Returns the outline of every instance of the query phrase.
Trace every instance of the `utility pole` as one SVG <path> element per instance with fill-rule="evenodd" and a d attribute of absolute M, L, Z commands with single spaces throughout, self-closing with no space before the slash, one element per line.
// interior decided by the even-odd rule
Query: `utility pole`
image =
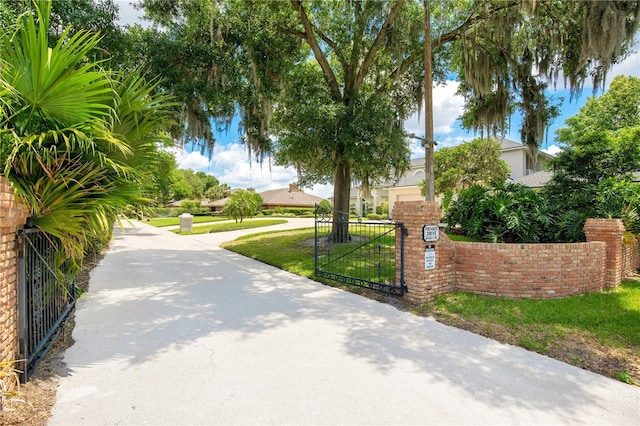
<path fill-rule="evenodd" d="M 424 0 L 425 16 L 424 53 L 424 92 L 425 130 L 425 136 L 422 142 L 425 149 L 425 201 L 435 201 L 435 193 L 434 152 L 434 147 L 435 143 L 434 138 L 433 124 L 432 79 L 432 54 L 430 30 L 430 0 Z"/>

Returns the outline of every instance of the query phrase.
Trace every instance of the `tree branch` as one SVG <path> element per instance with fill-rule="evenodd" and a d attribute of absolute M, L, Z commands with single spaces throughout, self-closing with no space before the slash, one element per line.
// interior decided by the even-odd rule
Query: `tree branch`
<path fill-rule="evenodd" d="M 305 30 L 305 40 L 311 48 L 317 61 L 322 69 L 325 80 L 329 86 L 333 97 L 336 100 L 340 100 L 342 97 L 336 77 L 325 55 L 322 51 L 314 35 L 313 28 L 311 23 L 302 4 L 302 0 L 291 0 L 292 6 L 298 12 L 302 24 Z"/>
<path fill-rule="evenodd" d="M 321 31 L 317 29 L 317 32 L 320 37 L 327 45 L 331 47 L 336 54 L 337 57 L 339 61 L 345 70 L 346 72 L 348 65 L 346 59 L 342 53 L 339 49 L 336 43 L 328 37 Z"/>
<path fill-rule="evenodd" d="M 389 13 L 367 55 L 354 82 L 353 89 L 357 90 L 361 85 L 368 72 L 368 70 L 384 39 L 388 33 L 405 1 L 403 0 L 397 0 L 397 2 Z"/>
<path fill-rule="evenodd" d="M 500 4 L 491 10 L 483 14 L 479 9 L 479 5 L 462 24 L 447 33 L 443 34 L 432 40 L 432 50 L 438 47 L 456 40 L 466 31 L 477 22 L 485 19 L 495 13 L 501 10 L 520 5 L 517 0 L 512 0 Z M 422 57 L 423 53 L 421 50 L 414 50 L 414 52 L 396 69 L 392 75 L 402 76 L 413 63 Z"/>

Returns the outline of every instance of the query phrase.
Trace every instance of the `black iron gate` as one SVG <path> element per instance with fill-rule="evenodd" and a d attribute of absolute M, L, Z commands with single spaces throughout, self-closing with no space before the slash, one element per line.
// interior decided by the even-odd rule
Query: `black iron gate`
<path fill-rule="evenodd" d="M 402 296 L 406 290 L 404 278 L 404 237 L 407 231 L 402 224 L 389 221 L 377 221 L 349 220 L 349 215 L 345 213 L 337 214 L 335 220 L 333 212 L 316 205 L 315 216 L 315 272 L 316 276 L 336 281 L 368 288 L 377 291 Z"/>
<path fill-rule="evenodd" d="M 20 357 L 25 360 L 20 380 L 25 383 L 53 343 L 61 328 L 75 307 L 75 283 L 65 274 L 65 264 L 58 268 L 62 252 L 59 241 L 37 229 L 26 229 L 19 232 L 18 239 L 20 246 L 18 262 L 18 304 Z"/>

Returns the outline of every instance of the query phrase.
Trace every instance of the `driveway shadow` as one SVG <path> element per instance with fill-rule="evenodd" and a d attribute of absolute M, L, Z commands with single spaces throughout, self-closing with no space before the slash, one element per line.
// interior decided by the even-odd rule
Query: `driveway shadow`
<path fill-rule="evenodd" d="M 152 232 L 117 233 L 103 261 L 92 271 L 90 292 L 78 302 L 74 334 L 75 344 L 65 354 L 66 369 L 61 374 L 75 374 L 86 367 L 95 367 L 114 358 L 131 367 L 151 362 L 169 352 L 186 348 L 217 335 L 232 336 L 232 340 L 240 342 L 258 338 L 275 330 L 307 324 L 330 328 L 332 337 L 340 342 L 339 353 L 331 355 L 344 360 L 366 361 L 377 374 L 385 375 L 402 370 L 408 375 L 421 374 L 434 386 L 445 383 L 456 387 L 477 401 L 497 407 L 521 408 L 553 413 L 565 423 L 575 423 L 576 413 L 616 409 L 603 402 L 602 396 L 625 388 L 622 384 L 536 354 L 438 323 L 433 319 L 414 316 L 390 306 L 296 276 L 225 250 L 213 249 L 194 243 L 196 247 L 178 248 L 187 240 Z M 312 331 L 302 336 L 296 335 L 296 344 L 323 351 Z M 620 396 L 621 403 L 638 397 L 638 391 L 631 390 Z M 212 353 L 219 349 L 208 339 Z"/>

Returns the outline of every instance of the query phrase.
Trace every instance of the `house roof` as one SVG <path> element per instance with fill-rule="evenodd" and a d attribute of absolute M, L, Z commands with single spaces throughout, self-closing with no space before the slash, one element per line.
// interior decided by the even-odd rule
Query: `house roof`
<path fill-rule="evenodd" d="M 278 189 L 265 191 L 259 194 L 263 197 L 263 205 L 294 206 L 307 206 L 311 207 L 323 200 L 323 198 L 310 194 L 298 191 L 292 191 L 288 188 L 282 188 Z"/>
<path fill-rule="evenodd" d="M 539 171 L 523 177 L 514 180 L 515 183 L 520 183 L 524 185 L 528 186 L 532 188 L 541 188 L 550 181 L 553 176 L 553 172 L 547 171 Z M 633 171 L 632 174 L 632 182 L 640 183 L 640 171 Z"/>
<path fill-rule="evenodd" d="M 540 188 L 544 186 L 552 177 L 554 173 L 547 171 L 539 171 L 519 178 L 514 180 L 515 183 L 519 183 L 532 188 Z"/>
<path fill-rule="evenodd" d="M 263 205 L 267 206 L 298 207 L 303 206 L 308 207 L 312 207 L 323 200 L 324 198 L 296 190 L 292 190 L 290 186 L 289 188 L 284 188 L 269 190 L 259 193 L 263 199 Z M 207 206 L 216 207 L 223 207 L 228 200 L 228 197 L 213 202 Z"/>
<path fill-rule="evenodd" d="M 421 169 L 416 170 L 410 170 L 406 172 L 396 181 L 394 180 L 388 181 L 382 184 L 382 188 L 395 188 L 402 187 L 417 186 L 421 181 L 425 179 L 425 171 Z M 424 158 L 422 158 L 422 164 L 424 164 Z"/>

